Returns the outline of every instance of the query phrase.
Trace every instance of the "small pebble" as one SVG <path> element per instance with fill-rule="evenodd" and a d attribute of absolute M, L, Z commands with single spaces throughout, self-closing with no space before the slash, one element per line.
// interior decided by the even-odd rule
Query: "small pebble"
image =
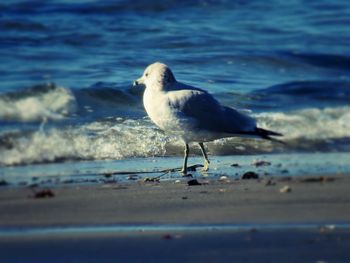
<path fill-rule="evenodd" d="M 259 177 L 260 176 L 256 173 L 251 171 L 244 173 L 241 179 L 258 179 Z"/>
<path fill-rule="evenodd" d="M 287 185 L 284 186 L 278 190 L 282 193 L 287 193 L 292 191 L 291 187 L 290 187 Z"/>
<path fill-rule="evenodd" d="M 263 166 L 267 166 L 271 165 L 271 162 L 266 161 L 262 160 L 256 160 L 254 161 L 253 161 L 252 165 L 256 166 L 257 167 Z"/>
<path fill-rule="evenodd" d="M 49 189 L 45 189 L 34 193 L 34 198 L 52 198 L 56 195 Z"/>
<path fill-rule="evenodd" d="M 228 177 L 226 176 L 221 176 L 219 179 L 219 181 L 227 181 L 228 179 Z"/>
<path fill-rule="evenodd" d="M 231 163 L 231 167 L 239 167 L 241 166 L 237 163 L 233 163 L 232 165 Z"/>
<path fill-rule="evenodd" d="M 195 179 L 191 179 L 193 180 L 190 180 L 187 182 L 189 186 L 193 186 L 200 185 L 202 184 L 200 183 Z"/>
<path fill-rule="evenodd" d="M 177 184 L 182 182 L 179 180 L 174 180 L 176 181 L 173 183 Z"/>

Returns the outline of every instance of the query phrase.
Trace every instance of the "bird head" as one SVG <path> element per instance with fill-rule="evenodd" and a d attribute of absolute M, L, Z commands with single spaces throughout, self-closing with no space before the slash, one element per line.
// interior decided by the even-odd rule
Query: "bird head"
<path fill-rule="evenodd" d="M 168 66 L 164 64 L 159 62 L 155 62 L 147 67 L 144 72 L 142 76 L 138 79 L 134 81 L 133 85 L 140 85 L 142 84 L 146 86 L 146 88 L 149 87 L 159 89 L 161 90 L 166 88 L 169 85 L 175 82 L 176 82 L 175 78 L 172 72 Z"/>

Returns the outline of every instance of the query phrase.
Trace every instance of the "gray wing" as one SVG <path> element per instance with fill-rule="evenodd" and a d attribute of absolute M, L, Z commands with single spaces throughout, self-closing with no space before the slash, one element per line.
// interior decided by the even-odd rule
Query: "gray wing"
<path fill-rule="evenodd" d="M 239 134 L 242 132 L 254 131 L 256 127 L 256 121 L 252 118 L 239 112 L 234 109 L 220 105 L 218 101 L 205 91 L 198 89 L 193 90 L 189 90 L 173 91 L 178 93 L 171 97 L 172 103 L 177 110 L 177 114 L 186 118 L 191 117 L 194 121 L 193 127 L 219 133 Z"/>

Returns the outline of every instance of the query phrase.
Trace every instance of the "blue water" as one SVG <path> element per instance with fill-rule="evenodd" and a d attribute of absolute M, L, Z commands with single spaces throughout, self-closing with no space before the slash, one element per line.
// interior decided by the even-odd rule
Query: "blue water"
<path fill-rule="evenodd" d="M 178 80 L 208 90 L 220 101 L 229 106 L 250 110 L 261 126 L 284 133 L 288 147 L 252 140 L 230 139 L 221 140 L 207 144 L 211 154 L 240 154 L 306 152 L 350 152 L 350 2 L 345 0 L 325 1 L 294 0 L 290 1 L 184 1 L 91 1 L 86 0 L 74 1 L 55 0 L 49 1 L 25 1 L 7 0 L 0 3 L 0 166 L 7 166 L 80 160 L 126 159 L 134 157 L 182 155 L 182 144 L 175 139 L 167 137 L 148 120 L 142 105 L 142 90 L 131 87 L 132 81 L 140 76 L 147 65 L 156 61 L 162 61 L 170 66 Z"/>

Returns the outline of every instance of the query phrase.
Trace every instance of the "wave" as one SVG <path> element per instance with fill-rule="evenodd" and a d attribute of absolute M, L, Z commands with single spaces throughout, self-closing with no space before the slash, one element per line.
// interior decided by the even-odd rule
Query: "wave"
<path fill-rule="evenodd" d="M 0 138 L 0 165 L 12 165 L 55 162 L 70 160 L 121 159 L 136 156 L 145 156 L 161 155 L 165 154 L 164 147 L 166 136 L 161 132 L 144 120 L 135 120 L 116 118 L 118 119 L 101 122 L 94 122 L 77 126 L 70 126 L 63 128 L 51 128 L 47 130 L 43 129 L 33 132 L 4 132 Z"/>
<path fill-rule="evenodd" d="M 297 81 L 284 83 L 276 85 L 263 89 L 253 92 L 253 94 L 265 94 L 270 96 L 279 94 L 282 95 L 287 95 L 297 97 L 312 97 L 316 99 L 327 99 L 340 100 L 338 99 L 349 101 L 350 97 L 350 82 L 342 81 L 329 81 Z"/>
<path fill-rule="evenodd" d="M 39 85 L 28 88 L 0 94 L 0 121 L 35 122 L 42 122 L 43 120 L 62 121 L 73 119 L 78 122 L 85 121 L 93 121 L 104 118 L 110 118 L 114 116 L 133 118 L 140 118 L 145 115 L 142 103 L 143 88 L 133 87 L 127 84 L 123 85 L 105 82 L 98 82 L 87 88 L 72 89 L 61 87 L 51 83 Z M 319 108 L 347 105 L 350 100 L 350 82 L 342 81 L 298 81 L 284 83 L 247 93 L 241 93 L 227 92 L 214 94 L 223 104 L 234 107 L 251 109 L 256 112 L 281 110 L 282 112 L 312 107 Z"/>
<path fill-rule="evenodd" d="M 130 117 L 140 117 L 144 115 L 144 112 L 141 98 L 143 93 L 143 89 L 138 87 L 133 87 L 129 85 L 125 85 L 123 86 L 105 82 L 99 82 L 87 88 L 79 89 L 73 91 L 76 98 L 79 109 L 77 113 L 80 117 L 87 117 L 92 119 L 115 116 Z"/>
<path fill-rule="evenodd" d="M 71 91 L 68 89 L 51 84 L 40 85 L 35 86 L 25 90 L 6 93 L 0 95 L 0 120 L 11 121 L 42 121 L 46 119 L 58 120 L 62 119 L 75 111 L 76 103 L 75 98 Z"/>
<path fill-rule="evenodd" d="M 314 140 L 318 139 L 345 138 L 350 137 L 350 107 L 346 106 L 333 108 L 328 107 L 323 109 L 314 108 L 288 112 L 288 113 L 279 112 L 255 114 L 261 127 L 279 131 L 284 134 L 284 138 L 291 140 L 301 138 Z"/>
<path fill-rule="evenodd" d="M 342 55 L 328 54 L 306 53 L 293 53 L 283 52 L 282 55 L 286 55 L 289 57 L 294 58 L 301 61 L 301 62 L 309 64 L 315 66 L 329 69 L 329 68 L 345 70 L 349 70 L 350 68 L 350 57 Z"/>
<path fill-rule="evenodd" d="M 115 86 L 115 84 L 99 82 L 88 88 L 76 89 L 70 89 L 57 86 L 53 83 L 38 85 L 25 89 L 0 94 L 0 120 L 5 121 L 36 122 L 41 122 L 44 120 L 50 120 L 54 121 L 66 119 L 70 117 L 88 117 L 90 120 L 101 117 L 117 116 L 139 116 L 142 109 L 140 104 L 142 91 L 131 87 L 125 87 Z"/>
<path fill-rule="evenodd" d="M 116 117 L 107 120 L 103 120 L 77 125 L 68 125 L 64 127 L 52 127 L 34 131 L 3 132 L 0 136 L 0 165 L 5 166 L 37 163 L 60 162 L 70 160 L 88 160 L 121 159 L 136 157 L 169 156 L 182 155 L 183 145 L 181 141 L 173 137 L 169 137 L 154 126 L 148 118 L 135 119 Z M 309 152 L 322 151 L 350 151 L 350 106 L 320 109 L 312 108 L 288 112 L 271 112 L 255 114 L 260 126 L 283 133 L 286 145 L 260 140 L 244 138 L 225 138 L 206 144 L 210 153 L 216 155 L 239 154 L 250 154 L 284 152 L 305 151 Z M 194 147 L 193 152 L 200 155 L 200 150 Z"/>
<path fill-rule="evenodd" d="M 259 110 L 261 109 L 265 110 L 270 109 L 280 109 L 283 111 L 294 109 L 310 108 L 310 106 L 317 108 L 322 108 L 332 106 L 348 105 L 350 100 L 350 82 L 344 81 L 313 81 L 297 81 L 284 83 L 251 92 L 246 97 L 248 107 Z"/>

